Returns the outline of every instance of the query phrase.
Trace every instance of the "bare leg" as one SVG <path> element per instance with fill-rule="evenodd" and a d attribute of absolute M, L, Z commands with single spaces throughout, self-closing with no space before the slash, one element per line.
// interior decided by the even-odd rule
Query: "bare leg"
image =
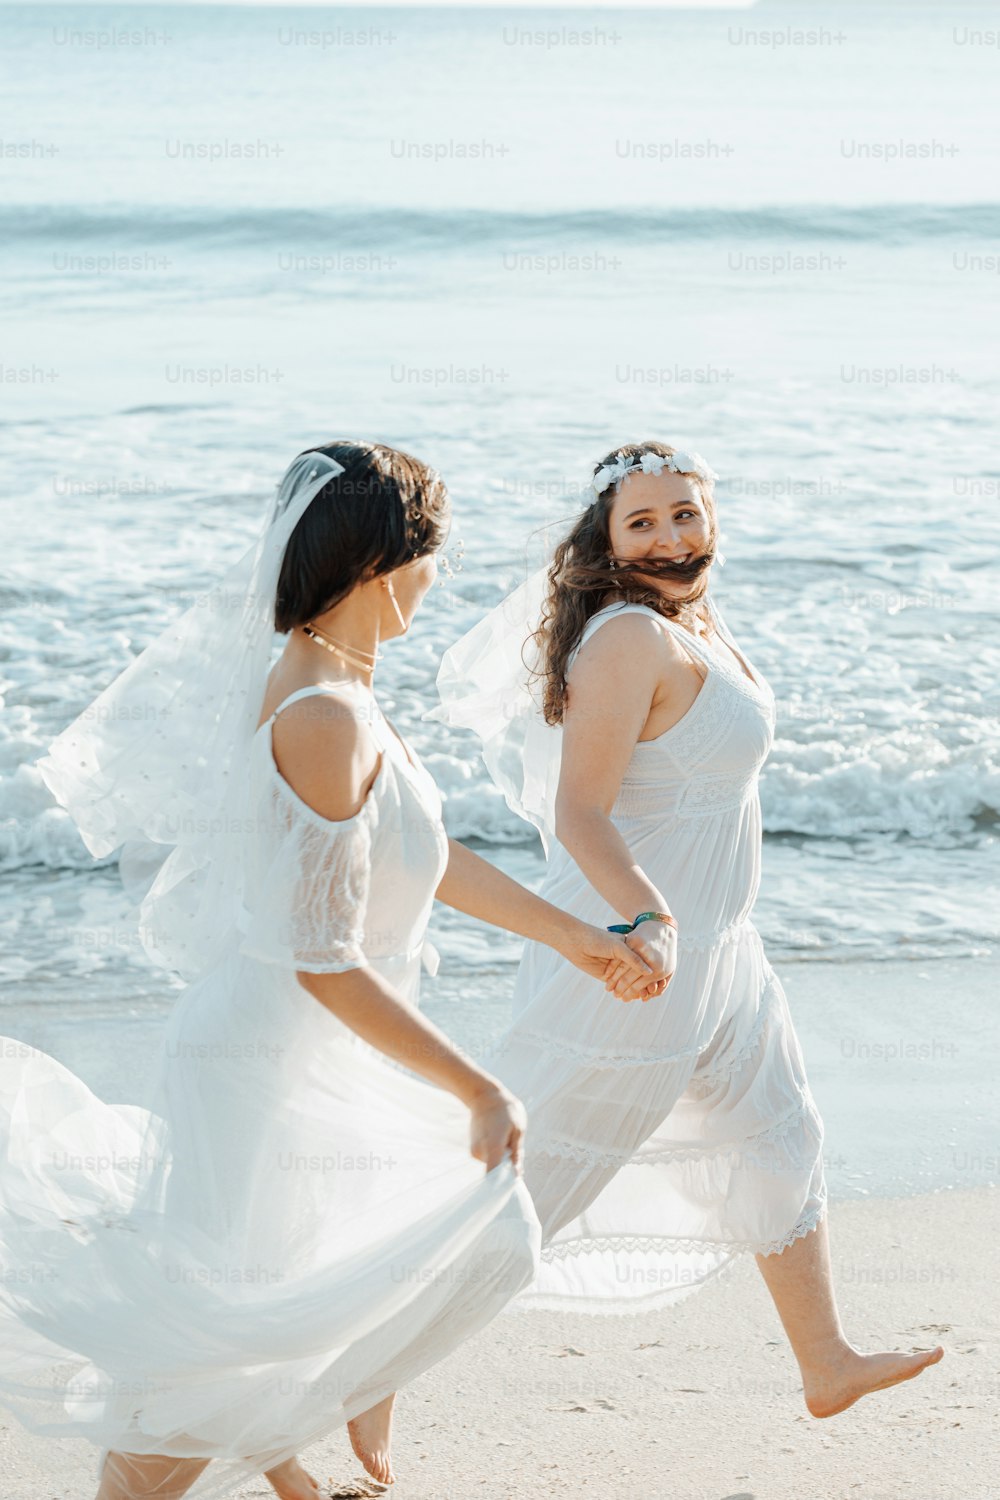
<path fill-rule="evenodd" d="M 354 1453 L 363 1464 L 368 1473 L 381 1483 L 388 1485 L 395 1482 L 390 1453 L 392 1414 L 395 1396 L 391 1395 L 347 1424 L 348 1431 Z"/>
<path fill-rule="evenodd" d="M 292 1458 L 264 1472 L 266 1477 L 281 1500 L 318 1500 L 320 1493 L 319 1485 L 302 1467 L 297 1458 Z"/>
<path fill-rule="evenodd" d="M 107 1454 L 101 1471 L 100 1484 L 96 1500 L 179 1500 L 201 1474 L 209 1460 L 186 1459 L 155 1455 L 136 1455 L 111 1451 Z"/>
<path fill-rule="evenodd" d="M 814 1417 L 828 1417 L 843 1411 L 867 1393 L 911 1379 L 929 1365 L 938 1362 L 945 1354 L 941 1346 L 914 1355 L 889 1352 L 864 1354 L 849 1344 L 841 1324 L 832 1281 L 827 1220 L 825 1214 L 816 1229 L 796 1240 L 781 1253 L 755 1258 L 777 1309 L 802 1374 L 804 1398 L 808 1409 Z"/>

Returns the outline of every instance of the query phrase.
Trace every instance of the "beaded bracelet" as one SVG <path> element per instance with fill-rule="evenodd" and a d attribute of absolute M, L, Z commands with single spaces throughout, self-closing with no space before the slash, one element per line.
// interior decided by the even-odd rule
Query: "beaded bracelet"
<path fill-rule="evenodd" d="M 627 934 L 634 930 L 641 922 L 652 920 L 663 922 L 677 929 L 678 925 L 675 918 L 668 913 L 650 912 L 645 912 L 639 914 L 631 924 L 615 924 L 608 927 L 607 931 L 619 934 Z"/>

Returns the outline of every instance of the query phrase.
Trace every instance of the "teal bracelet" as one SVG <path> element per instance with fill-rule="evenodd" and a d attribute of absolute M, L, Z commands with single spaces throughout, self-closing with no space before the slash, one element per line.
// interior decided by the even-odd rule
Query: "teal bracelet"
<path fill-rule="evenodd" d="M 606 927 L 609 932 L 625 935 L 633 931 L 641 922 L 649 920 L 656 920 L 672 926 L 677 929 L 678 924 L 672 915 L 666 913 L 652 912 L 645 912 L 639 914 L 631 924 L 616 924 Z"/>

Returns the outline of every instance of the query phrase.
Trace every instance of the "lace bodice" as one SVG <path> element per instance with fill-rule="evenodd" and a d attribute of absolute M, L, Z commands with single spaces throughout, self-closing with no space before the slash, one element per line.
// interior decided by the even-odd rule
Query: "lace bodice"
<path fill-rule="evenodd" d="M 302 689 L 286 698 L 255 734 L 251 771 L 256 829 L 248 844 L 243 906 L 241 951 L 256 958 L 310 972 L 337 972 L 368 963 L 411 958 L 421 953 L 434 894 L 447 864 L 447 838 L 441 820 L 441 802 L 435 783 L 416 755 L 390 728 L 373 695 L 366 688 L 316 687 Z M 279 772 L 273 753 L 271 727 L 281 710 L 303 697 L 325 693 L 344 698 L 369 725 L 382 753 L 376 777 L 360 810 L 347 820 L 325 819 L 300 798 Z"/>
<path fill-rule="evenodd" d="M 679 721 L 654 739 L 636 743 L 611 814 L 614 818 L 687 817 L 718 813 L 738 806 L 756 789 L 760 771 L 773 743 L 775 711 L 774 694 L 755 666 L 742 654 L 755 680 L 703 640 L 646 605 L 613 603 L 595 614 L 584 629 L 579 647 L 610 619 L 627 611 L 652 615 L 707 670 L 696 699 Z M 738 652 L 713 603 L 709 601 L 719 633 Z"/>

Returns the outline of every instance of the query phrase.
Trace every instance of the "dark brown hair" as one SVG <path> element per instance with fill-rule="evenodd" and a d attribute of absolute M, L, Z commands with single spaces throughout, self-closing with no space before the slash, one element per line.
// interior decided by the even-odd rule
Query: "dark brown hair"
<path fill-rule="evenodd" d="M 303 451 L 324 453 L 344 467 L 344 472 L 333 477 L 313 498 L 289 538 L 282 563 L 275 601 L 275 629 L 283 634 L 323 613 L 345 597 L 359 582 L 388 573 L 406 563 L 440 549 L 446 538 L 448 522 L 448 497 L 444 483 L 435 470 L 409 454 L 382 444 L 338 440 Z"/>
<path fill-rule="evenodd" d="M 658 565 L 645 558 L 630 564 L 611 557 L 609 518 L 618 487 L 612 483 L 588 506 L 556 549 L 548 573 L 549 587 L 538 630 L 529 638 L 537 648 L 535 676 L 542 680 L 542 707 L 546 722 L 555 726 L 563 721 L 567 696 L 566 676 L 569 658 L 580 639 L 588 620 L 608 602 L 606 595 L 613 591 L 616 600 L 647 605 L 667 618 L 690 618 L 708 588 L 709 565 L 715 556 L 718 532 L 712 481 L 693 473 L 688 476 L 696 482 L 709 519 L 709 541 L 686 596 L 673 600 L 636 575 L 657 573 Z M 648 453 L 670 458 L 677 450 L 656 440 L 620 445 L 593 467 L 595 476 L 603 466 L 614 464 L 620 455 L 630 461 Z"/>

